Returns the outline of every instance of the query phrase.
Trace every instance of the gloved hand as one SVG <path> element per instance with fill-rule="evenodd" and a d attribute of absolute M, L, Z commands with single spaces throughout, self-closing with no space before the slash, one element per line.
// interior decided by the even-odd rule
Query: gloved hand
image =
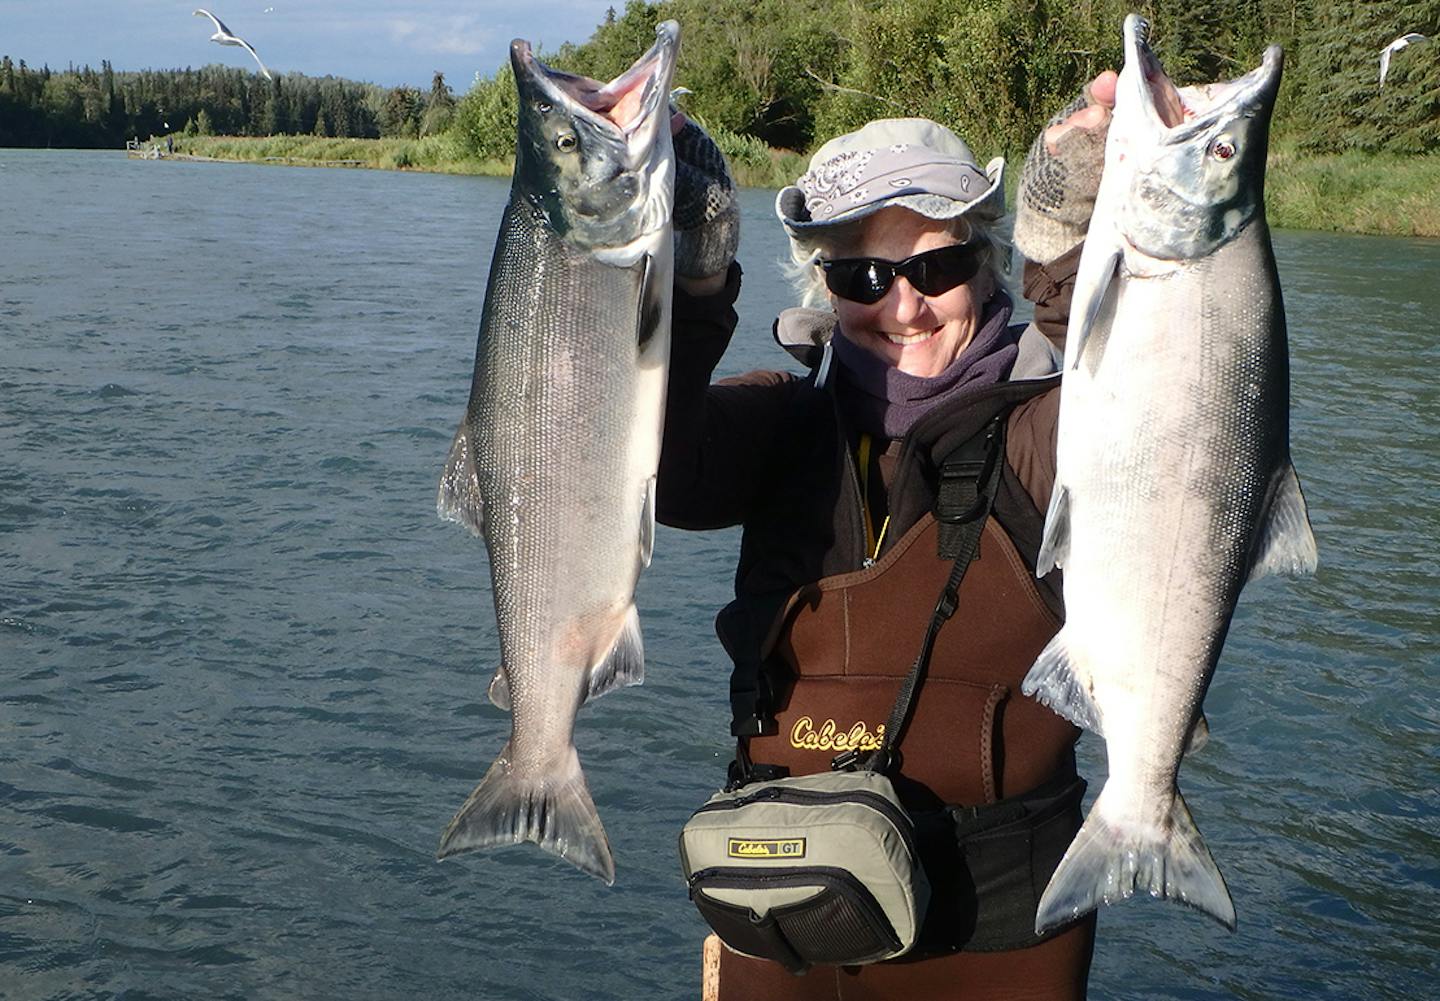
<path fill-rule="evenodd" d="M 701 279 L 726 273 L 736 254 L 739 240 L 739 216 L 735 188 L 723 155 L 709 135 L 697 124 L 676 110 L 674 119 L 681 123 L 673 138 L 676 161 L 675 201 L 673 213 L 675 241 L 675 266 L 677 277 Z"/>
<path fill-rule="evenodd" d="M 1018 187 L 1013 243 L 1026 258 L 1040 264 L 1049 264 L 1080 243 L 1086 235 L 1104 163 L 1104 148 L 1115 97 L 1116 74 L 1105 70 L 1086 86 L 1079 97 L 1054 116 L 1032 145 L 1025 162 Z"/>

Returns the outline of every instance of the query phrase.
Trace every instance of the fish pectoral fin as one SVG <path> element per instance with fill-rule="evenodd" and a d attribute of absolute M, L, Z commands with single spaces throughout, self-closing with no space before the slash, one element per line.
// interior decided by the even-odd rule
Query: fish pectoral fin
<path fill-rule="evenodd" d="M 1070 526 L 1070 495 L 1068 489 L 1057 481 L 1053 487 L 1043 531 L 1041 546 L 1038 553 L 1035 574 L 1040 579 L 1057 567 L 1063 567 L 1068 557 Z"/>
<path fill-rule="evenodd" d="M 1090 692 L 1088 682 L 1076 665 L 1067 646 L 1066 630 L 1062 629 L 1041 652 L 1021 684 L 1022 693 L 1037 700 L 1076 725 L 1103 737 L 1101 713 Z"/>
<path fill-rule="evenodd" d="M 503 665 L 496 670 L 488 689 L 488 696 L 493 705 L 509 713 L 512 707 L 508 682 Z"/>
<path fill-rule="evenodd" d="M 642 353 L 651 345 L 656 334 L 660 332 L 666 314 L 665 305 L 670 289 L 661 283 L 661 275 L 652 255 L 646 254 L 640 264 L 642 270 L 637 301 L 636 327 L 637 347 Z"/>
<path fill-rule="evenodd" d="M 632 604 L 628 609 L 617 637 L 605 657 L 590 670 L 585 701 L 596 698 L 617 688 L 642 684 L 644 679 L 644 651 L 637 608 Z"/>
<path fill-rule="evenodd" d="M 1076 278 L 1066 345 L 1066 371 L 1077 369 L 1083 359 L 1086 347 L 1094 345 L 1088 367 L 1091 372 L 1097 371 L 1105 341 L 1093 342 L 1092 336 L 1100 324 L 1100 318 L 1108 302 L 1113 313 L 1114 293 L 1118 286 L 1114 279 L 1117 273 L 1122 251 L 1117 247 L 1106 253 L 1098 253 L 1091 258 L 1092 246 L 1087 243 Z"/>
<path fill-rule="evenodd" d="M 1104 798 L 1111 788 L 1107 783 L 1050 880 L 1038 904 L 1035 925 L 1038 934 L 1056 928 L 1100 906 L 1130 898 L 1138 891 L 1194 907 L 1233 931 L 1236 925 L 1233 899 L 1178 790 L 1161 837 L 1106 821 Z"/>
<path fill-rule="evenodd" d="M 530 841 L 610 885 L 614 883 L 614 863 L 607 836 L 594 805 L 573 744 L 557 758 L 554 769 L 536 776 L 521 776 L 513 769 L 511 748 L 508 744 L 443 832 L 437 855 L 438 859 L 486 847 Z"/>
<path fill-rule="evenodd" d="M 1318 553 L 1303 494 L 1292 463 L 1286 462 L 1283 469 L 1276 475 L 1270 501 L 1254 551 L 1249 580 L 1272 574 L 1290 574 L 1313 573 L 1318 565 Z"/>
<path fill-rule="evenodd" d="M 453 440 L 440 482 L 437 498 L 437 514 L 443 519 L 464 524 L 473 534 L 482 535 L 483 503 L 472 450 L 467 433 L 466 424 L 463 420 Z"/>
<path fill-rule="evenodd" d="M 652 559 L 654 544 L 656 519 L 655 510 L 656 477 L 652 476 L 646 481 L 642 510 L 640 530 L 640 558 L 642 567 L 648 567 Z"/>

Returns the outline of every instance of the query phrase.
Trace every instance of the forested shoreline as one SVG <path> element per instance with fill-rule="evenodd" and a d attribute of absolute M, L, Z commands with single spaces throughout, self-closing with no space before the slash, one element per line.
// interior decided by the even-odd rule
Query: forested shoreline
<path fill-rule="evenodd" d="M 1167 0 L 1138 4 L 1121 0 L 849 0 L 753 0 L 742 5 L 700 0 L 632 0 L 620 14 L 613 8 L 585 43 L 541 54 L 551 65 L 608 80 L 650 45 L 657 21 L 674 17 L 684 34 L 675 82 L 691 91 L 685 107 L 708 125 L 759 147 L 802 151 L 876 116 L 922 115 L 952 125 L 983 154 L 1023 152 L 1040 125 L 1097 72 L 1121 63 L 1120 25 L 1126 12 L 1137 9 L 1153 21 L 1157 51 L 1177 84 L 1214 81 L 1255 66 L 1268 43 L 1284 47 L 1287 67 L 1274 131 L 1307 150 L 1409 153 L 1440 153 L 1440 46 L 1418 47 L 1394 59 L 1386 88 L 1378 85 L 1378 53 L 1404 30 L 1440 36 L 1440 0 Z M 513 145 L 514 89 L 508 64 L 480 77 L 458 103 L 438 73 L 428 91 L 292 73 L 267 80 L 251 72 L 217 65 L 184 70 L 36 69 L 7 55 L 0 62 L 0 145 L 119 146 L 128 138 L 183 132 L 236 136 L 417 137 L 449 133 L 462 152 L 478 157 L 504 157 Z"/>
<path fill-rule="evenodd" d="M 805 155 L 827 138 L 876 117 L 925 116 L 955 127 L 982 159 L 1001 153 L 1017 166 L 1036 132 L 1100 70 L 1122 64 L 1120 23 L 1131 9 L 1151 18 L 1154 45 L 1172 78 L 1181 85 L 1232 78 L 1257 65 L 1267 44 L 1280 44 L 1285 51 L 1285 77 L 1271 135 L 1290 177 L 1271 176 L 1301 226 L 1440 234 L 1440 0 L 1162 0 L 1140 4 L 1115 0 L 753 0 L 742 5 L 700 0 L 631 0 L 622 11 L 611 9 L 586 42 L 540 53 L 552 66 L 602 79 L 613 78 L 651 44 L 657 21 L 673 17 L 683 28 L 675 83 L 691 91 L 682 105 L 715 135 L 743 183 L 773 185 L 791 177 Z M 122 147 L 127 139 L 175 136 L 178 147 L 203 155 L 288 162 L 335 160 L 332 139 L 385 139 L 366 160 L 373 166 L 473 172 L 503 172 L 513 152 L 516 95 L 508 63 L 482 76 L 458 99 L 438 72 L 427 91 L 291 73 L 269 80 L 246 70 L 215 65 L 184 70 L 36 69 L 0 58 L 0 146 Z M 1407 30 L 1438 37 L 1436 43 L 1407 50 L 1393 60 L 1384 88 L 1378 82 L 1378 55 L 1390 40 Z M 1338 206 L 1347 222 L 1326 224 Z"/>
<path fill-rule="evenodd" d="M 247 136 L 308 135 L 330 138 L 415 138 L 448 130 L 456 101 L 442 74 L 435 74 L 429 94 L 409 87 L 390 88 L 333 77 L 312 78 L 295 72 L 267 79 L 247 70 L 216 65 L 193 69 L 118 71 L 105 61 L 100 68 L 37 69 L 0 55 L 0 147 L 122 148 L 127 141 L 171 134 Z"/>

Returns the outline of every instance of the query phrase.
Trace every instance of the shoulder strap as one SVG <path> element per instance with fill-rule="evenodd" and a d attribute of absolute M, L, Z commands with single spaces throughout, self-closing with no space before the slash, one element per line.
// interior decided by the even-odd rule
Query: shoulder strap
<path fill-rule="evenodd" d="M 972 437 L 949 454 L 941 463 L 934 515 L 938 525 L 938 556 L 955 559 L 962 555 L 962 547 L 973 526 L 984 524 L 980 509 L 984 504 L 984 515 L 988 513 L 996 495 L 1004 443 L 1004 431 L 1010 411 L 1008 407 L 993 418 L 982 433 Z"/>
<path fill-rule="evenodd" d="M 978 552 L 979 540 L 997 494 L 1004 453 L 1004 433 L 1009 411 L 1008 407 L 992 419 L 985 431 L 962 444 L 942 462 L 935 516 L 940 525 L 940 556 L 955 559 L 912 667 L 903 680 L 887 724 L 881 746 L 861 765 L 861 752 L 847 751 L 832 760 L 832 769 L 862 768 L 883 773 L 891 768 L 915 695 L 922 683 L 941 627 L 952 617 L 958 606 L 958 592 L 962 579 Z"/>

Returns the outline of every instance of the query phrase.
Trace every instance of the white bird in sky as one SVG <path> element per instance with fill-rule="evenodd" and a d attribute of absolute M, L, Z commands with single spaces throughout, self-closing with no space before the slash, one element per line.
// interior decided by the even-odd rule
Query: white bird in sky
<path fill-rule="evenodd" d="M 1380 55 L 1379 85 L 1382 89 L 1387 75 L 1392 54 L 1401 50 L 1412 44 L 1428 41 L 1427 36 L 1412 32 L 1398 37 L 1387 46 Z"/>
<path fill-rule="evenodd" d="M 273 78 L 261 60 L 253 46 L 242 38 L 233 34 L 220 19 L 204 8 L 193 11 L 194 16 L 206 16 L 213 22 L 216 28 L 216 33 L 210 36 L 211 40 L 222 45 L 240 46 L 250 53 L 260 67 L 261 72 L 267 80 Z"/>

